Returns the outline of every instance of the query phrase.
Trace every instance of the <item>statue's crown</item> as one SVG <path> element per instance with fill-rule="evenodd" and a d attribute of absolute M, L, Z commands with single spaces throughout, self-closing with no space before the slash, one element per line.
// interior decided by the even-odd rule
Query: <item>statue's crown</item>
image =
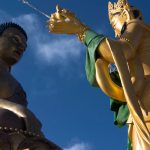
<path fill-rule="evenodd" d="M 108 12 L 110 21 L 111 23 L 111 20 L 114 14 L 123 12 L 126 8 L 126 10 L 129 9 L 130 9 L 130 7 L 127 1 L 128 0 L 118 0 L 118 2 L 113 4 L 110 2 L 108 4 Z"/>

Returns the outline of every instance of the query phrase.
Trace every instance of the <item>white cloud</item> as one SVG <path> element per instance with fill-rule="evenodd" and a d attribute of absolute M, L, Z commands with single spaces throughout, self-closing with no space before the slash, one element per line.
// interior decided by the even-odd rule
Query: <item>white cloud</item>
<path fill-rule="evenodd" d="M 91 150 L 90 146 L 88 145 L 90 144 L 82 143 L 77 143 L 79 144 L 74 144 L 74 145 L 68 148 L 64 148 L 64 150 Z"/>
<path fill-rule="evenodd" d="M 43 58 L 48 62 L 50 63 L 55 61 L 59 62 L 68 61 L 68 60 L 77 58 L 80 54 L 81 53 L 81 49 L 78 43 L 79 42 L 77 42 L 72 38 L 67 38 L 69 37 L 63 38 L 62 39 L 58 37 L 58 39 L 53 39 L 55 40 L 48 38 L 50 39 L 47 39 L 44 43 L 42 42 L 43 43 L 38 43 L 37 45 L 37 49 L 38 49 L 37 53 L 39 57 L 40 58 L 42 59 Z M 50 41 L 52 42 L 49 42 Z"/>
<path fill-rule="evenodd" d="M 12 17 L 12 21 L 15 22 L 16 22 L 22 26 L 24 26 L 22 27 L 26 29 L 24 30 L 28 30 L 27 31 L 30 35 L 32 32 L 33 36 L 35 36 L 33 33 L 37 34 L 35 32 L 37 28 L 38 30 L 40 26 L 39 25 L 40 21 L 39 23 L 38 17 L 34 14 L 23 14 L 25 15 L 21 15 L 17 17 Z"/>
<path fill-rule="evenodd" d="M 1 22 L 10 21 L 10 20 L 19 24 L 27 31 L 28 36 L 29 40 L 28 44 L 30 49 L 34 52 L 34 54 L 38 60 L 45 63 L 46 64 L 52 64 L 50 65 L 59 64 L 65 64 L 71 61 L 72 60 L 77 62 L 78 59 L 81 54 L 82 50 L 82 44 L 73 36 L 67 35 L 69 36 L 59 35 L 49 34 L 45 24 L 42 24 L 37 15 L 33 14 L 27 14 L 21 15 L 17 17 L 13 17 L 9 15 L 5 12 L 1 10 L 0 9 L 0 14 Z"/>

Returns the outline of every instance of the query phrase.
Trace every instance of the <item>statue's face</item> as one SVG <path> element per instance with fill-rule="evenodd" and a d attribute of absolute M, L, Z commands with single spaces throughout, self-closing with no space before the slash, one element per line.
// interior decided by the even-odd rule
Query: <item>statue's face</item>
<path fill-rule="evenodd" d="M 124 15 L 124 17 L 119 13 L 117 14 L 115 14 L 112 18 L 111 24 L 115 32 L 115 36 L 118 37 L 122 36 L 121 35 L 121 32 L 124 25 L 127 19 Z"/>
<path fill-rule="evenodd" d="M 18 62 L 22 56 L 25 50 L 27 45 L 25 36 L 24 36 L 22 32 L 15 28 L 11 27 L 7 29 L 6 29 L 0 37 L 0 59 L 7 63 L 10 66 Z"/>

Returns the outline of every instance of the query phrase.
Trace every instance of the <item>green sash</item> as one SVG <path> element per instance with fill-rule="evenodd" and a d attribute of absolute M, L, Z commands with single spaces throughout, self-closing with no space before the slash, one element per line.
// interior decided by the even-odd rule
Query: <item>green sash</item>
<path fill-rule="evenodd" d="M 86 56 L 86 62 L 85 67 L 87 79 L 92 86 L 98 87 L 98 85 L 96 81 L 96 77 L 95 73 L 96 73 L 95 67 L 96 57 L 96 50 L 99 45 L 105 38 L 102 34 L 98 34 L 92 31 L 88 30 L 87 32 L 86 30 L 85 36 L 84 43 L 87 47 Z M 114 123 L 116 126 L 121 127 L 125 125 L 129 115 L 129 112 L 128 107 L 126 103 L 120 102 L 114 99 L 110 98 L 110 108 L 114 113 Z M 118 73 L 117 71 L 110 73 L 111 78 L 117 85 L 121 86 L 121 84 Z M 131 150 L 131 143 L 129 139 L 128 142 L 128 150 Z"/>

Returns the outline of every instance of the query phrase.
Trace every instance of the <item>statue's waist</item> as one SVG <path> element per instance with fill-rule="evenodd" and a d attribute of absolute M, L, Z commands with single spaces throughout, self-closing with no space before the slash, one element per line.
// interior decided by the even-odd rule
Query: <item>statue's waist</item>
<path fill-rule="evenodd" d="M 145 122 L 148 123 L 149 122 L 150 124 L 150 112 L 147 113 L 142 111 L 143 113 L 143 117 Z M 130 113 L 128 120 L 127 119 L 127 124 L 133 124 L 133 119 Z"/>
<path fill-rule="evenodd" d="M 22 118 L 18 116 L 14 113 L 8 110 L 1 108 L 0 109 L 0 126 L 6 127 L 4 126 L 8 127 L 19 128 L 24 130 L 25 128 L 25 123 L 23 119 L 24 118 Z"/>
<path fill-rule="evenodd" d="M 32 112 L 25 107 L 21 105 L 14 103 L 4 99 L 0 99 L 0 123 L 2 123 L 4 124 L 0 124 L 0 126 L 6 124 L 8 126 L 7 124 L 9 124 L 13 125 L 14 120 L 16 120 L 17 123 L 14 123 L 14 126 L 19 125 L 19 128 L 24 128 L 25 125 L 25 130 L 27 130 L 27 131 L 36 133 L 42 135 L 41 128 L 41 124 L 40 122 Z M 2 122 L 4 118 L 5 119 L 7 120 L 3 122 Z M 8 119 L 5 118 L 7 118 L 7 114 L 9 114 L 8 117 Z"/>

